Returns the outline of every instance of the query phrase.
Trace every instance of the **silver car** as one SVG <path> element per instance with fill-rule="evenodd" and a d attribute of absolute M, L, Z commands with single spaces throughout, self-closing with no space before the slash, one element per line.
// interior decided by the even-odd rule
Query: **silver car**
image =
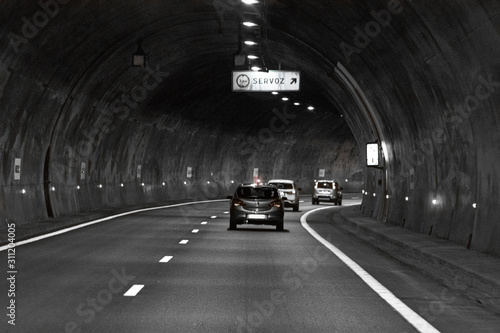
<path fill-rule="evenodd" d="M 282 231 L 284 226 L 284 208 L 283 199 L 279 194 L 278 190 L 275 186 L 256 184 L 240 184 L 237 188 L 233 196 L 229 196 L 228 199 L 231 199 L 230 208 L 230 224 L 229 229 L 234 230 L 239 224 L 275 225 L 278 231 Z"/>
<path fill-rule="evenodd" d="M 295 212 L 299 210 L 299 191 L 301 191 L 301 188 L 298 188 L 293 180 L 279 179 L 273 179 L 268 182 L 269 185 L 273 185 L 277 187 L 282 197 L 287 198 L 284 201 L 285 207 L 292 207 Z"/>
<path fill-rule="evenodd" d="M 334 205 L 342 205 L 342 189 L 339 184 L 336 180 L 320 180 L 315 182 L 312 198 L 312 204 L 319 204 L 319 202 L 323 200 L 336 203 Z"/>

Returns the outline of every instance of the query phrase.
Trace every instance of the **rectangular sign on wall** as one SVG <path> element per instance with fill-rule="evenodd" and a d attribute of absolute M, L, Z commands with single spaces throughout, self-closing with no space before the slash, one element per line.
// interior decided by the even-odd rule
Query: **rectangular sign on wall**
<path fill-rule="evenodd" d="M 80 179 L 83 180 L 85 179 L 86 175 L 85 176 L 86 172 L 86 163 L 82 162 L 81 164 L 81 168 Z"/>
<path fill-rule="evenodd" d="M 294 71 L 270 70 L 266 72 L 253 71 L 232 71 L 232 90 L 235 92 L 261 92 L 284 91 L 300 91 L 300 71 Z"/>
<path fill-rule="evenodd" d="M 137 178 L 139 179 L 141 178 L 142 170 L 142 165 L 138 165 L 137 168 Z"/>
<path fill-rule="evenodd" d="M 366 150 L 367 162 L 367 166 L 378 166 L 379 164 L 379 150 L 378 143 L 368 143 L 367 146 Z"/>
<path fill-rule="evenodd" d="M 20 180 L 21 172 L 21 159 L 19 158 L 15 158 L 14 169 L 14 180 Z"/>
<path fill-rule="evenodd" d="M 325 169 L 319 169 L 319 177 L 325 177 Z"/>

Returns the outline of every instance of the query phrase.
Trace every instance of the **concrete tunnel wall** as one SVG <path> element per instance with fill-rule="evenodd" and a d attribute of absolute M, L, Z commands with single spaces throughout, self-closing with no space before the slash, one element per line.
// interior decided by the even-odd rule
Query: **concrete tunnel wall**
<path fill-rule="evenodd" d="M 138 8 L 133 1 L 101 3 L 90 1 L 72 4 L 60 3 L 59 12 L 33 37 L 12 46 L 12 32 L 22 35 L 23 17 L 31 18 L 42 9 L 39 4 L 2 3 L 1 58 L 1 174 L 0 211 L 5 218 L 25 225 L 44 218 L 131 204 L 154 203 L 169 198 L 188 197 L 212 198 L 225 196 L 235 181 L 250 181 L 255 166 L 265 178 L 277 177 L 296 178 L 306 189 L 319 168 L 326 168 L 332 177 L 351 180 L 363 172 L 366 180 L 353 184 L 351 190 L 365 190 L 361 211 L 383 221 L 455 242 L 479 251 L 500 255 L 499 201 L 500 113 L 497 107 L 500 101 L 500 5 L 495 1 L 355 1 L 350 4 L 290 1 L 269 1 L 266 16 L 269 49 L 285 68 L 300 68 L 325 102 L 324 113 L 296 114 L 283 132 L 274 132 L 272 138 L 262 136 L 276 113 L 285 111 L 281 104 L 249 98 L 239 102 L 225 83 L 212 88 L 212 94 L 197 95 L 204 90 L 200 84 L 189 88 L 184 81 L 209 76 L 219 83 L 227 80 L 220 68 L 229 70 L 237 36 L 229 31 L 236 16 L 237 6 L 231 1 L 222 13 L 211 1 L 188 2 L 181 5 L 156 3 Z M 365 143 L 377 140 L 384 145 L 384 166 L 380 169 L 362 167 Z M 130 67 L 129 60 L 138 38 L 145 35 L 145 47 L 152 51 L 149 71 Z M 14 158 L 22 158 L 21 180 L 14 180 Z M 121 95 L 136 96 L 137 105 L 125 107 Z M 267 142 L 248 153 L 249 138 Z M 195 54 L 216 55 L 221 60 L 203 60 Z M 186 167 L 193 166 L 193 179 L 186 179 Z M 86 179 L 81 179 L 81 162 L 86 164 Z M 157 85 L 143 94 L 136 88 Z M 214 43 L 209 34 L 222 30 Z M 249 103 L 254 103 L 260 111 L 250 110 Z M 140 180 L 137 174 L 138 165 L 142 166 Z M 160 102 L 162 95 L 171 101 Z"/>

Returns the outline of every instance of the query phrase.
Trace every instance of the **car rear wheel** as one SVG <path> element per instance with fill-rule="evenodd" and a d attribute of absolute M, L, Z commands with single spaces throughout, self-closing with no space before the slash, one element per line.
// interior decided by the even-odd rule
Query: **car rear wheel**
<path fill-rule="evenodd" d="M 236 227 L 236 222 L 230 221 L 230 225 L 229 228 L 230 230 L 234 230 L 238 227 Z"/>
<path fill-rule="evenodd" d="M 284 229 L 284 221 L 280 221 L 282 222 L 278 222 L 278 224 L 276 226 L 276 230 L 279 231 L 283 231 Z"/>

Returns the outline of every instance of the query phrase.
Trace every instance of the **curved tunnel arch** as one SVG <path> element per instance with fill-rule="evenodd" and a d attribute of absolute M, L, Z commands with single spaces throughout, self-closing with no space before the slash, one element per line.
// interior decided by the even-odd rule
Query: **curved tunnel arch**
<path fill-rule="evenodd" d="M 366 191 L 361 210 L 387 222 L 453 241 L 477 250 L 500 255 L 497 202 L 500 198 L 499 101 L 500 5 L 490 1 L 395 1 L 313 2 L 267 0 L 264 17 L 266 65 L 302 71 L 302 92 L 288 95 L 293 99 L 317 106 L 313 113 L 293 107 L 268 94 L 249 94 L 230 93 L 230 75 L 233 55 L 238 46 L 239 4 L 235 1 L 150 2 L 147 6 L 134 1 L 90 1 L 76 2 L 49 0 L 42 2 L 59 8 L 33 36 L 23 35 L 23 25 L 44 9 L 37 2 L 2 2 L 0 40 L 0 91 L 2 120 L 0 127 L 1 216 L 26 225 L 42 219 L 112 207 L 152 203 L 174 197 L 224 197 L 231 188 L 231 181 L 250 181 L 255 166 L 265 178 L 279 176 L 297 179 L 306 190 L 320 168 L 327 168 L 327 176 L 345 179 L 364 171 L 365 181 L 345 183 L 346 190 Z M 382 142 L 387 146 L 385 170 L 364 168 L 364 144 L 376 138 L 365 114 L 341 76 L 343 66 L 375 112 Z M 141 39 L 151 62 L 148 68 L 130 68 L 131 56 Z M 270 131 L 271 123 L 287 112 L 294 117 L 284 118 L 284 131 Z M 22 158 L 21 180 L 15 179 L 15 158 Z M 124 102 L 123 97 L 136 93 L 136 101 Z M 186 178 L 186 167 L 193 167 L 193 178 Z M 395 9 L 390 17 L 379 17 L 391 9 Z M 85 179 L 80 173 L 85 162 Z"/>

